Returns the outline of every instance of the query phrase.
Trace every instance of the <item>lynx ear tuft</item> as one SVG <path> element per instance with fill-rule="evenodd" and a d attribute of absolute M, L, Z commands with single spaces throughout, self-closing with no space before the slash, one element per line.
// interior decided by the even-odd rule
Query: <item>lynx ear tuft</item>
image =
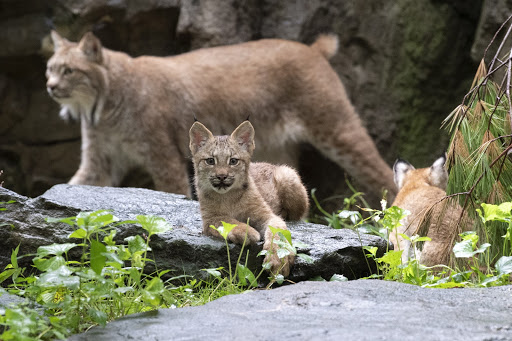
<path fill-rule="evenodd" d="M 249 121 L 245 121 L 239 125 L 231 135 L 231 138 L 235 140 L 242 148 L 246 150 L 252 155 L 255 147 L 254 139 L 255 133 L 254 129 L 252 125 Z"/>
<path fill-rule="evenodd" d="M 402 187 L 403 187 L 406 173 L 410 171 L 416 169 L 410 163 L 406 161 L 401 159 L 397 159 L 394 164 L 393 169 L 394 177 L 394 181 L 399 191 Z"/>
<path fill-rule="evenodd" d="M 64 45 L 69 43 L 69 41 L 62 37 L 54 30 L 52 30 L 50 35 L 53 43 L 54 48 L 54 52 L 61 48 Z"/>
<path fill-rule="evenodd" d="M 446 167 L 446 152 L 442 157 L 438 158 L 432 165 L 430 168 L 430 180 L 433 185 L 442 189 L 445 190 L 447 185 L 448 177 L 448 173 Z"/>
<path fill-rule="evenodd" d="M 189 131 L 190 142 L 189 147 L 193 155 L 196 154 L 199 149 L 209 140 L 213 138 L 213 134 L 201 123 L 197 121 L 192 126 Z"/>
<path fill-rule="evenodd" d="M 91 32 L 87 32 L 83 37 L 80 42 L 78 46 L 80 50 L 84 53 L 89 61 L 100 64 L 103 60 L 102 46 L 100 40 L 96 37 Z"/>

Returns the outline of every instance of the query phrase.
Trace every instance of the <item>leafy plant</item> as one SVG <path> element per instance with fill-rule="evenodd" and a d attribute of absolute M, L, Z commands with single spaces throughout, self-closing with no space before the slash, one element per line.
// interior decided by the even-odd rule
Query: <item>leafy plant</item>
<path fill-rule="evenodd" d="M 165 219 L 149 216 L 137 216 L 135 221 L 130 222 L 140 224 L 147 234 L 145 239 L 140 236 L 126 238 L 127 245 L 117 245 L 114 239 L 116 233 L 115 226 L 129 222 L 120 222 L 108 211 L 101 210 L 61 219 L 47 219 L 51 222 L 62 222 L 75 227 L 75 231 L 70 235 L 70 239 L 78 239 L 77 243 L 54 244 L 39 247 L 33 260 L 34 266 L 41 273 L 37 275 L 24 276 L 24 269 L 18 267 L 17 259 L 19 248 L 14 249 L 11 258 L 11 263 L 0 275 L 1 282 L 10 277 L 14 283 L 9 286 L 9 292 L 29 299 L 41 305 L 45 314 L 36 313 L 25 306 L 6 310 L 0 321 L 4 328 L 1 339 L 8 340 L 64 338 L 73 332 L 81 332 L 96 324 L 104 325 L 108 321 L 124 315 L 174 305 L 177 300 L 161 277 L 168 271 L 157 271 L 147 276 L 144 272 L 146 264 L 153 261 L 147 258 L 151 236 L 171 230 Z M 80 249 L 80 260 L 71 260 L 68 253 Z M 17 328 L 19 323 L 27 323 L 31 328 Z"/>

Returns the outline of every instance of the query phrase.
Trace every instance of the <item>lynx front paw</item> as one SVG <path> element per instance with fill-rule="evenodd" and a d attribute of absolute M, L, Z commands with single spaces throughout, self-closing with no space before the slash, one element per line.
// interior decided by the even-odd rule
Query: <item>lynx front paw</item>
<path fill-rule="evenodd" d="M 245 224 L 240 224 L 230 231 L 228 235 L 228 240 L 233 243 L 241 245 L 245 243 L 248 244 L 255 244 L 260 241 L 261 237 L 259 232 L 250 226 Z"/>

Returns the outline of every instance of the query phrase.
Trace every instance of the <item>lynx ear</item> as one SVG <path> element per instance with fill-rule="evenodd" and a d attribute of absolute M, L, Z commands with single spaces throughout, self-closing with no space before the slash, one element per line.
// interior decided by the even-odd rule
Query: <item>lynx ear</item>
<path fill-rule="evenodd" d="M 89 61 L 97 63 L 101 63 L 103 59 L 102 48 L 101 42 L 91 32 L 87 32 L 83 37 L 79 43 L 78 47 L 86 56 Z"/>
<path fill-rule="evenodd" d="M 248 151 L 252 156 L 255 146 L 254 139 L 255 133 L 254 129 L 252 125 L 249 121 L 245 121 L 239 125 L 231 135 L 231 138 L 235 140 L 240 146 L 242 148 Z"/>
<path fill-rule="evenodd" d="M 68 44 L 69 44 L 69 41 L 62 37 L 54 30 L 52 30 L 50 35 L 53 43 L 54 48 L 54 52 L 61 48 L 63 45 Z"/>
<path fill-rule="evenodd" d="M 193 155 L 196 154 L 199 149 L 209 140 L 213 138 L 213 135 L 204 125 L 197 121 L 192 126 L 189 131 L 190 142 L 189 147 Z"/>
<path fill-rule="evenodd" d="M 438 158 L 432 165 L 430 168 L 430 180 L 433 185 L 440 188 L 444 190 L 446 189 L 448 177 L 448 173 L 445 165 L 446 163 L 446 152 L 442 157 Z"/>
<path fill-rule="evenodd" d="M 406 161 L 401 159 L 397 159 L 394 164 L 393 169 L 394 177 L 394 181 L 397 186 L 398 190 L 399 190 L 403 187 L 406 173 L 410 171 L 415 169 L 415 167 L 410 164 L 410 163 Z"/>

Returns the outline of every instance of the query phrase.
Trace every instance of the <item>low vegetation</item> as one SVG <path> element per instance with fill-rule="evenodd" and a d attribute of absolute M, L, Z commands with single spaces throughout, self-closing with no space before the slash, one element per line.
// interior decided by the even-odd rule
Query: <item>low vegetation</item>
<path fill-rule="evenodd" d="M 0 310 L 1 340 L 32 340 L 63 339 L 74 333 L 83 332 L 96 325 L 102 325 L 121 316 L 162 308 L 176 308 L 203 304 L 223 296 L 242 292 L 258 287 L 258 279 L 271 265 L 265 263 L 260 273 L 256 275 L 242 262 L 243 248 L 238 257 L 235 268 L 231 270 L 231 259 L 228 259 L 229 268 L 204 269 L 210 276 L 208 280 L 197 280 L 187 276 L 169 277 L 169 270 L 158 270 L 154 261 L 148 258 L 151 238 L 156 234 L 171 231 L 171 226 L 162 218 L 140 215 L 133 221 L 120 221 L 108 211 L 102 210 L 93 212 L 85 212 L 73 217 L 58 219 L 46 219 L 50 222 L 65 223 L 76 228 L 69 238 L 73 242 L 40 246 L 33 258 L 35 272 L 18 266 L 19 246 L 11 252 L 11 262 L 0 275 L 0 283 L 8 283 L 2 291 L 27 299 L 21 305 Z M 292 243 L 290 231 L 272 228 L 275 238 L 277 256 L 282 259 L 291 254 L 309 260 L 307 255 L 297 254 L 296 248 L 301 245 Z M 145 234 L 127 237 L 122 245 L 115 242 L 116 226 L 127 223 L 140 224 Z M 235 225 L 224 223 L 217 229 L 225 240 L 229 258 L 229 249 L 226 236 Z M 282 275 L 271 275 L 267 288 L 285 281 Z M 155 270 L 151 273 L 147 273 L 149 262 Z M 10 202 L 4 202 L 1 209 L 6 210 Z M 264 256 L 266 251 L 259 253 Z"/>

